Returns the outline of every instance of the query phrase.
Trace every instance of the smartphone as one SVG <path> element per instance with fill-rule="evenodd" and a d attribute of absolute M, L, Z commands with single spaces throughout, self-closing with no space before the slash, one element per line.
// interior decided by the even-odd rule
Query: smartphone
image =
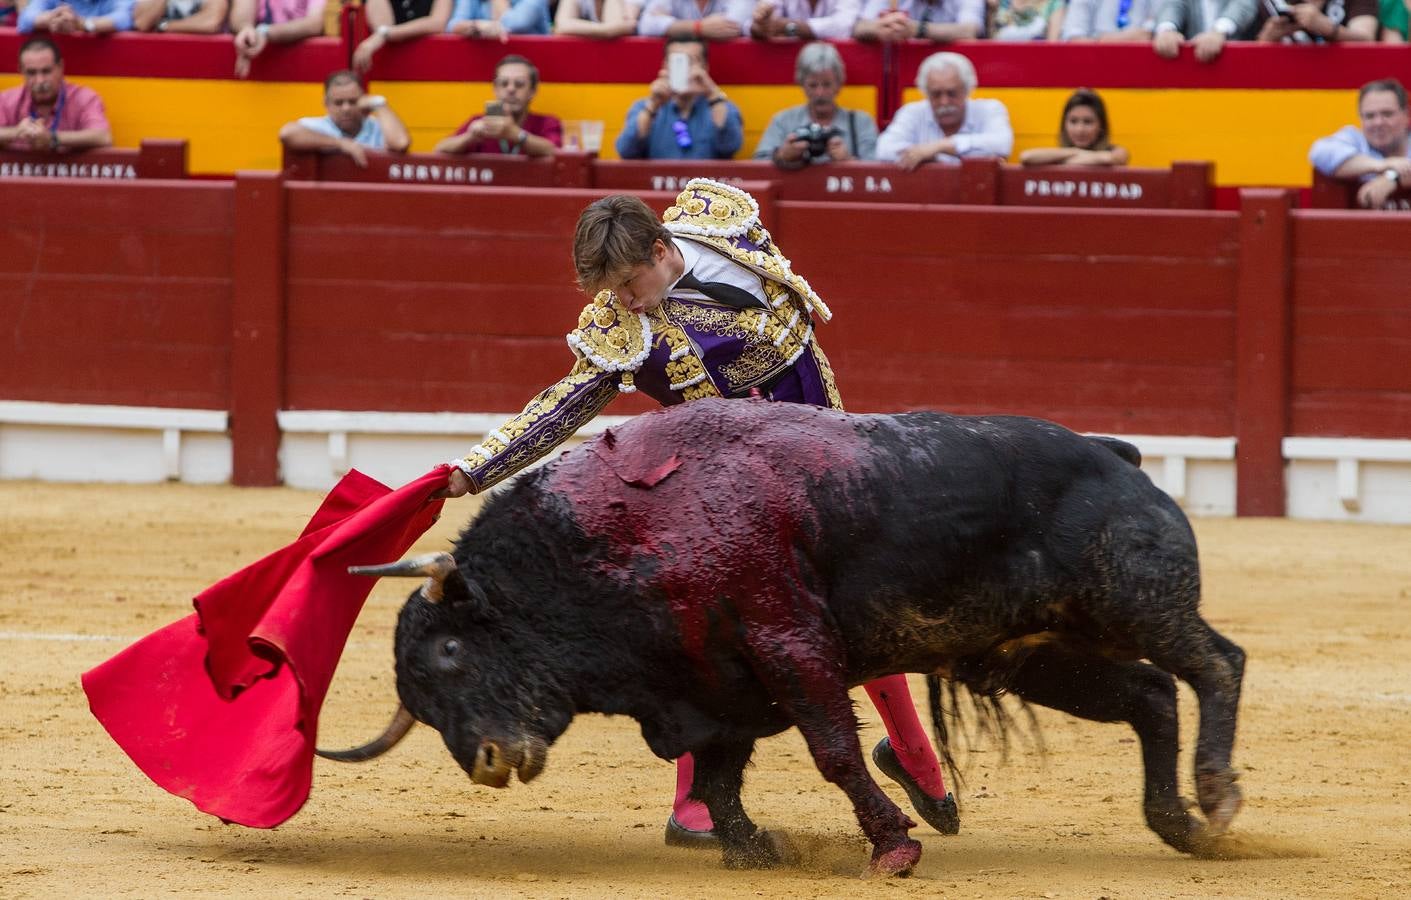
<path fill-rule="evenodd" d="M 691 60 L 687 53 L 673 52 L 668 55 L 668 77 L 670 90 L 674 93 L 684 93 L 689 89 L 690 81 L 690 72 Z"/>
<path fill-rule="evenodd" d="M 504 116 L 503 104 L 497 100 L 486 101 L 485 108 L 485 116 Z"/>

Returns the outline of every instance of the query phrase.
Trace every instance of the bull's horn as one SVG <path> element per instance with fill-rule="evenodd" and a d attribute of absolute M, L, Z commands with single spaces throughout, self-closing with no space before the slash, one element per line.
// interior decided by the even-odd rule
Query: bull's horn
<path fill-rule="evenodd" d="M 349 567 L 348 572 L 352 574 L 379 576 L 427 576 L 429 580 L 422 586 L 422 594 L 428 602 L 439 603 L 444 595 L 444 580 L 456 567 L 452 554 L 442 551 L 383 565 Z"/>
<path fill-rule="evenodd" d="M 323 758 L 343 762 L 361 762 L 380 756 L 398 743 L 417 721 L 403 705 L 399 705 L 396 713 L 382 735 L 370 742 L 361 746 L 344 750 L 332 751 L 317 749 L 316 754 Z"/>

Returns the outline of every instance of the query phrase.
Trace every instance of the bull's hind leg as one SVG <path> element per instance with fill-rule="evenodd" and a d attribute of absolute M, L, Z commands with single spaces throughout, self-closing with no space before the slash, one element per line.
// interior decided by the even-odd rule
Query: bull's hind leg
<path fill-rule="evenodd" d="M 764 831 L 759 829 L 744 810 L 740 797 L 743 781 L 743 772 L 753 752 L 753 740 L 717 741 L 694 752 L 695 769 L 691 798 L 703 802 L 709 811 L 716 835 L 721 843 L 724 864 L 729 868 L 766 868 L 779 864 L 782 860 L 781 847 Z"/>
<path fill-rule="evenodd" d="M 1196 616 L 1194 622 L 1176 632 L 1175 637 L 1147 648 L 1146 656 L 1154 663 L 1190 684 L 1199 699 L 1200 723 L 1195 755 L 1195 780 L 1198 800 L 1213 833 L 1223 833 L 1242 805 L 1242 794 L 1236 782 L 1237 772 L 1230 766 L 1245 659 L 1244 651 Z"/>
<path fill-rule="evenodd" d="M 1176 691 L 1171 675 L 1145 663 L 1119 663 L 1102 657 L 1070 651 L 1050 644 L 1034 648 L 1006 682 L 1008 690 L 1027 701 L 1052 708 L 1086 719 L 1103 722 L 1128 722 L 1140 739 L 1145 774 L 1144 811 L 1148 825 L 1168 844 L 1179 851 L 1192 852 L 1194 838 L 1201 832 L 1201 824 L 1190 815 L 1177 789 L 1177 759 L 1179 743 Z"/>

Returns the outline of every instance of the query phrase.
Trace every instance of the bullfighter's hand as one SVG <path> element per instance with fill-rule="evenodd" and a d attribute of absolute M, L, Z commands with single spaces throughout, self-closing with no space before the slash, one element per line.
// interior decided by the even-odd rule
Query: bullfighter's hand
<path fill-rule="evenodd" d="M 447 487 L 433 495 L 433 499 L 443 499 L 460 497 L 470 492 L 471 481 L 464 471 L 455 467 L 450 474 Z"/>

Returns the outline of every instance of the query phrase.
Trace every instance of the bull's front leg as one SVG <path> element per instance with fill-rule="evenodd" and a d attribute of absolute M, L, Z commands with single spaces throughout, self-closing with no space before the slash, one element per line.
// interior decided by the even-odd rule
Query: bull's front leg
<path fill-rule="evenodd" d="M 921 844 L 907 836 L 914 823 L 884 793 L 871 776 L 865 764 L 857 732 L 858 728 L 841 663 L 846 651 L 835 637 L 818 629 L 800 628 L 791 642 L 771 640 L 757 644 L 756 670 L 772 695 L 798 727 L 823 778 L 841 788 L 851 801 L 861 829 L 874 847 L 869 867 L 872 874 L 908 876 L 921 856 Z M 780 646 L 793 647 L 793 652 L 778 653 Z"/>

